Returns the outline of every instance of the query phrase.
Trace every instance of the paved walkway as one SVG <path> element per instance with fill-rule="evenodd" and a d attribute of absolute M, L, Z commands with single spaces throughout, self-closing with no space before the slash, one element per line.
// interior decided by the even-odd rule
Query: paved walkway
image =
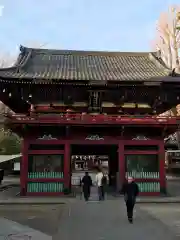
<path fill-rule="evenodd" d="M 179 238 L 180 240 L 180 217 L 179 219 L 180 213 L 180 208 L 179 204 L 143 204 L 145 205 L 141 205 L 141 209 L 142 209 L 150 214 L 150 215 L 159 220 L 174 232 Z"/>
<path fill-rule="evenodd" d="M 134 240 L 144 239 L 149 240 L 173 240 L 175 235 L 161 222 L 147 214 L 146 211 L 139 210 L 139 206 L 136 206 L 135 220 L 133 224 L 129 224 L 126 217 L 124 205 L 123 200 L 108 200 L 104 202 L 99 203 L 94 201 L 86 203 L 83 201 L 77 200 L 77 201 L 68 206 L 60 222 L 58 234 L 52 239 L 71 240 L 110 240 L 115 240 L 119 239 Z"/>
<path fill-rule="evenodd" d="M 43 239 L 41 240 L 52 240 L 52 237 L 49 236 L 41 232 L 35 230 L 23 225 L 17 223 L 6 219 L 4 218 L 0 218 L 0 240 L 10 240 L 17 239 L 21 240 L 25 239 L 37 240 Z"/>

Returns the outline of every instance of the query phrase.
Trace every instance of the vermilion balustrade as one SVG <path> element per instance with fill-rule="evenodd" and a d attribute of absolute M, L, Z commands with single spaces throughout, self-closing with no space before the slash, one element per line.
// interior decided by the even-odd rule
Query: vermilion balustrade
<path fill-rule="evenodd" d="M 122 124 L 130 124 L 128 123 L 135 124 L 179 124 L 180 118 L 180 117 L 165 117 L 155 116 L 125 115 L 107 115 L 101 114 L 97 115 L 85 114 L 70 114 L 66 113 L 68 114 L 37 114 L 29 116 L 28 116 L 21 114 L 12 114 L 11 116 L 7 116 L 12 119 L 13 122 L 33 122 L 31 123 L 39 122 L 43 123 L 47 122 L 56 123 L 82 123 L 86 124 L 91 123 L 101 123 Z"/>

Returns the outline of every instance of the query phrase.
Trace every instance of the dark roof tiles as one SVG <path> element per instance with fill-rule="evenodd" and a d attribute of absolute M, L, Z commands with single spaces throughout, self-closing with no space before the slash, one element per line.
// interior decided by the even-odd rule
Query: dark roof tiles
<path fill-rule="evenodd" d="M 161 64 L 155 64 L 159 62 L 154 54 L 146 53 L 132 53 L 110 52 L 76 51 L 48 50 L 50 49 L 33 49 L 21 47 L 21 53 L 16 66 L 6 69 L 0 69 L 0 78 L 14 78 L 27 79 L 27 78 L 46 80 L 114 80 L 121 81 L 146 80 L 158 77 L 163 77 L 168 75 L 168 69 Z"/>

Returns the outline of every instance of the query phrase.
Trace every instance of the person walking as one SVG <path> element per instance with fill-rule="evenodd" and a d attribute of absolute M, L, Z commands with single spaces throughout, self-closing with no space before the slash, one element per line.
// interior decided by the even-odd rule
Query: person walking
<path fill-rule="evenodd" d="M 82 189 L 84 196 L 85 201 L 88 201 L 90 197 L 91 192 L 92 180 L 91 175 L 90 177 L 88 172 L 85 172 L 85 174 L 81 181 Z"/>
<path fill-rule="evenodd" d="M 107 185 L 108 179 L 107 175 L 105 174 L 99 169 L 97 174 L 96 175 L 96 184 L 98 188 L 98 193 L 99 201 L 104 200 L 105 198 L 105 190 Z"/>
<path fill-rule="evenodd" d="M 83 178 L 79 177 L 79 191 L 80 189 L 79 193 L 80 195 L 80 199 L 82 199 L 83 192 L 82 183 L 82 179 Z"/>
<path fill-rule="evenodd" d="M 124 195 L 124 197 L 126 205 L 127 211 L 127 216 L 130 223 L 133 223 L 133 211 L 136 200 L 136 196 L 137 197 L 139 193 L 139 189 L 138 185 L 137 185 L 132 177 L 128 177 L 128 181 L 124 184 L 122 188 L 122 192 Z"/>

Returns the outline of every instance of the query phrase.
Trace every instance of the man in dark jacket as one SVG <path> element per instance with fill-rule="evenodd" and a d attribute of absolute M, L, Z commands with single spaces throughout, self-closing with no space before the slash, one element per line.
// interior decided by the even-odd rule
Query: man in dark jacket
<path fill-rule="evenodd" d="M 84 177 L 83 177 L 81 182 L 84 196 L 85 201 L 88 201 L 90 196 L 92 183 L 92 180 L 88 173 L 89 172 L 86 172 Z"/>
<path fill-rule="evenodd" d="M 135 183 L 133 178 L 131 177 L 129 177 L 128 180 L 128 182 L 123 185 L 122 192 L 124 195 L 125 200 L 127 209 L 127 213 L 128 219 L 130 223 L 133 223 L 133 211 L 136 200 L 136 196 L 137 197 L 139 193 L 139 189 L 137 184 Z"/>

